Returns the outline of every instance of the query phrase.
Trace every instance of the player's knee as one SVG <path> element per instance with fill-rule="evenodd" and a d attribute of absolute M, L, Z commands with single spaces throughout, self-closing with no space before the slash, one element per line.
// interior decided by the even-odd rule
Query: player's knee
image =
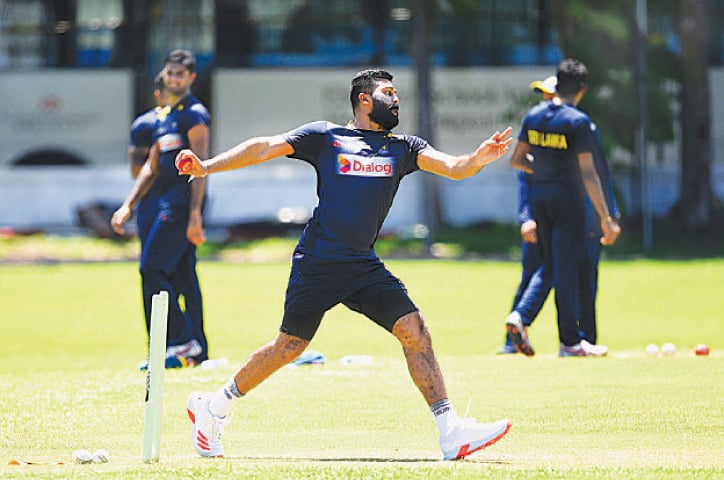
<path fill-rule="evenodd" d="M 395 324 L 392 332 L 399 340 L 404 347 L 409 348 L 416 348 L 423 349 L 428 347 L 431 343 L 430 334 L 422 317 L 419 312 L 412 312 L 400 318 Z"/>
<path fill-rule="evenodd" d="M 310 341 L 285 333 L 280 332 L 273 342 L 273 347 L 276 352 L 283 357 L 285 361 L 289 362 L 292 361 L 301 355 L 310 343 Z"/>

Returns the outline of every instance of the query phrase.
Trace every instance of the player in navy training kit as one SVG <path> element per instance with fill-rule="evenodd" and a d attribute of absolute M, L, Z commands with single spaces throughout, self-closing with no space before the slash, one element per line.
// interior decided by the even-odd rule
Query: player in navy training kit
<path fill-rule="evenodd" d="M 529 174 L 519 170 L 518 219 L 521 225 L 522 247 L 522 267 L 521 280 L 514 296 L 510 315 L 506 320 L 506 329 L 511 331 L 506 334 L 505 344 L 497 351 L 501 354 L 516 354 L 516 347 L 513 340 L 518 339 L 518 350 L 527 355 L 532 356 L 534 351 L 528 339 L 527 329 L 533 322 L 542 308 L 551 288 L 552 278 L 543 274 L 542 262 L 536 239 L 536 223 L 533 217 L 530 202 L 531 179 Z M 584 243 L 584 253 L 580 271 L 580 337 L 595 345 L 597 341 L 596 310 L 596 298 L 598 274 L 598 266 L 601 250 L 599 219 L 589 199 L 586 197 L 586 225 Z M 592 152 L 596 169 L 603 185 L 607 203 L 612 214 L 617 219 L 620 215 L 614 197 L 610 174 L 600 143 L 599 131 L 592 122 L 596 137 Z M 531 82 L 531 88 L 542 93 L 544 102 L 554 98 L 557 80 L 554 75 L 542 81 Z M 519 324 L 524 328 L 521 332 Z"/>
<path fill-rule="evenodd" d="M 516 350 L 513 338 L 518 340 L 518 350 L 527 355 L 534 355 L 534 350 L 527 340 L 527 328 L 536 317 L 543 305 L 551 287 L 549 279 L 543 275 L 541 259 L 536 242 L 536 224 L 533 218 L 529 198 L 530 180 L 528 174 L 521 171 L 518 175 L 519 184 L 518 203 L 518 218 L 523 241 L 521 246 L 522 264 L 521 280 L 514 297 L 510 316 L 514 317 L 520 324 L 520 329 L 516 323 L 516 337 L 506 332 L 505 344 L 498 350 L 498 354 L 515 354 Z M 542 101 L 549 101 L 556 96 L 557 76 L 549 76 L 544 81 L 531 81 L 530 88 L 542 95 Z"/>
<path fill-rule="evenodd" d="M 163 72 L 159 72 L 154 79 L 154 88 L 153 93 L 157 106 L 139 115 L 131 124 L 128 154 L 132 178 L 136 179 L 149 156 L 153 143 L 153 131 L 160 113 L 168 103 L 168 94 L 166 88 Z M 139 206 L 147 198 L 145 197 L 139 202 Z"/>
<path fill-rule="evenodd" d="M 112 224 L 116 231 L 122 231 L 122 225 L 129 217 L 133 207 L 141 201 L 143 208 L 139 210 L 139 234 L 142 246 L 140 265 L 146 321 L 150 327 L 151 297 L 162 290 L 168 291 L 170 296 L 167 342 L 167 367 L 194 365 L 208 358 L 208 347 L 203 325 L 203 305 L 196 269 L 196 246 L 204 242 L 201 213 L 205 192 L 205 180 L 188 182 L 178 177 L 174 163 L 176 154 L 182 149 L 190 147 L 200 153 L 208 153 L 209 121 L 208 111 L 189 91 L 194 78 L 195 59 L 189 51 L 172 51 L 167 58 L 164 73 L 170 98 L 169 106 L 158 111 L 153 126 L 151 156 L 141 169 L 133 189 L 124 203 L 113 215 Z M 178 301 L 179 293 L 185 297 L 186 311 L 182 310 Z"/>
<path fill-rule="evenodd" d="M 527 330 L 542 308 L 551 288 L 551 279 L 543 274 L 543 268 L 536 237 L 536 223 L 533 218 L 529 199 L 530 181 L 529 174 L 518 172 L 519 194 L 518 218 L 523 241 L 521 247 L 521 262 L 522 266 L 521 279 L 513 300 L 511 312 L 506 320 L 506 327 L 516 321 L 514 328 L 516 333 L 519 337 L 515 343 L 516 338 L 512 332 L 506 333 L 506 339 L 504 344 L 496 353 L 503 354 L 513 354 L 519 351 L 529 356 L 534 355 L 534 351 L 528 340 Z M 520 322 L 520 329 L 516 323 Z"/>
<path fill-rule="evenodd" d="M 580 271 L 580 290 L 579 295 L 580 315 L 579 319 L 580 337 L 595 345 L 598 339 L 597 330 L 596 305 L 598 278 L 598 266 L 602 249 L 600 220 L 589 198 L 586 197 L 586 224 L 584 247 L 585 249 Z M 610 172 L 603 151 L 600 139 L 600 133 L 596 125 L 592 121 L 591 125 L 596 139 L 592 145 L 592 151 L 595 168 L 600 178 L 604 191 L 605 200 L 612 217 L 618 220 L 621 216 L 614 195 Z"/>
<path fill-rule="evenodd" d="M 156 98 L 157 106 L 139 115 L 133 122 L 131 126 L 129 150 L 129 159 L 133 178 L 137 179 L 150 154 L 157 155 L 156 151 L 151 151 L 154 146 L 153 133 L 160 115 L 167 115 L 168 94 L 163 73 L 161 72 L 154 78 L 154 97 Z M 142 249 L 158 210 L 159 190 L 158 186 L 154 183 L 149 188 L 145 195 L 139 199 L 136 208 L 138 232 L 140 243 Z M 147 319 L 147 328 L 150 328 L 148 317 Z"/>
<path fill-rule="evenodd" d="M 587 115 L 576 108 L 586 89 L 587 70 L 581 62 L 567 58 L 558 65 L 558 99 L 534 106 L 524 118 L 516 147 L 510 165 L 530 173 L 532 186 L 530 196 L 533 215 L 537 223 L 537 238 L 545 275 L 550 276 L 555 291 L 560 343 L 559 356 L 598 356 L 607 354 L 607 347 L 592 344 L 580 335 L 580 292 L 579 277 L 584 248 L 585 222 L 585 198 L 587 194 L 600 218 L 603 236 L 599 241 L 604 245 L 613 245 L 620 232 L 620 227 L 610 213 L 595 164 L 593 152 L 598 142 L 591 122 Z M 523 331 L 521 324 L 517 333 Z"/>
<path fill-rule="evenodd" d="M 390 130 L 398 124 L 399 99 L 392 83 L 392 75 L 383 70 L 365 70 L 353 77 L 350 95 L 355 120 L 344 126 L 322 121 L 307 124 L 284 134 L 250 139 L 227 151 L 203 162 L 190 152 L 181 152 L 176 161 L 191 159 L 190 168 L 183 172 L 195 177 L 257 164 L 284 155 L 310 163 L 317 173 L 318 204 L 299 241 L 294 253 L 280 332 L 273 341 L 255 351 L 231 380 L 216 393 L 193 393 L 188 399 L 188 411 L 193 424 L 193 444 L 199 454 L 205 456 L 223 456 L 221 440 L 225 419 L 234 402 L 280 368 L 298 357 L 310 343 L 326 311 L 340 303 L 363 314 L 396 337 L 401 343 L 411 377 L 430 407 L 440 432 L 440 445 L 446 459 L 462 458 L 501 439 L 511 425 L 505 420 L 487 424 L 459 418 L 448 399 L 445 384 L 433 351 L 430 336 L 420 313 L 401 282 L 387 270 L 374 251 L 375 241 L 403 177 L 419 169 L 456 180 L 475 175 L 482 167 L 503 155 L 508 150 L 510 128 L 487 139 L 472 154 L 453 156 L 437 151 L 421 138 L 410 135 L 393 135 Z"/>

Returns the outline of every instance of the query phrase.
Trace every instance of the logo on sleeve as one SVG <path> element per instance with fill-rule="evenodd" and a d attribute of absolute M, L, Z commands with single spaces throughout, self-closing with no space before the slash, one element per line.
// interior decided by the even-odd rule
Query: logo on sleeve
<path fill-rule="evenodd" d="M 337 173 L 341 175 L 346 175 L 366 177 L 391 177 L 394 170 L 394 157 L 379 157 L 369 158 L 357 155 L 343 154 L 338 154 L 337 159 Z"/>

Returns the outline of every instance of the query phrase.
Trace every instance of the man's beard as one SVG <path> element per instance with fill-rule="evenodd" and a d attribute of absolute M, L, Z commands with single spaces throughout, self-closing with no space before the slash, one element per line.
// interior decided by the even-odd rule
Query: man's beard
<path fill-rule="evenodd" d="M 399 117 L 392 112 L 391 108 L 391 104 L 373 97 L 372 99 L 373 103 L 373 108 L 369 115 L 369 118 L 386 130 L 392 130 L 399 122 Z"/>

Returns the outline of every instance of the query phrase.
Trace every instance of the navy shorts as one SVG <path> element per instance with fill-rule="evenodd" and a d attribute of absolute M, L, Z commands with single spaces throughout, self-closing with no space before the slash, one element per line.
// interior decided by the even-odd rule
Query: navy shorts
<path fill-rule="evenodd" d="M 378 258 L 340 261 L 316 257 L 295 251 L 286 295 L 284 315 L 280 331 L 310 341 L 314 336 L 325 313 L 330 309 L 340 303 L 355 311 L 363 314 L 382 327 L 391 332 L 395 323 L 400 317 L 418 310 L 409 297 L 406 289 L 402 282 L 389 272 Z"/>

